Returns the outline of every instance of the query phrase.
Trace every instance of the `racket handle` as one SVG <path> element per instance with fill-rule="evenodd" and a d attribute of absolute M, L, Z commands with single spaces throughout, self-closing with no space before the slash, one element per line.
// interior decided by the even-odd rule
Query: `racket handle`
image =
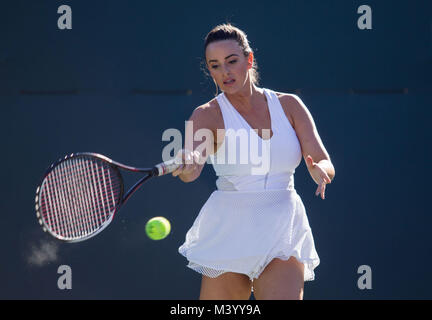
<path fill-rule="evenodd" d="M 158 164 L 155 166 L 156 175 L 159 176 L 160 176 L 171 173 L 172 172 L 179 168 L 182 164 L 180 163 L 176 163 L 176 159 L 172 159 Z"/>

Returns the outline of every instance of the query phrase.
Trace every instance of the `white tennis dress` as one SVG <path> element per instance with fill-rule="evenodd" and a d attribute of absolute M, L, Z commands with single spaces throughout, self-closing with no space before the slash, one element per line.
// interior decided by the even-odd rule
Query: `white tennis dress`
<path fill-rule="evenodd" d="M 189 260 L 188 267 L 209 277 L 216 277 L 226 272 L 233 272 L 245 274 L 253 281 L 275 257 L 286 260 L 293 256 L 305 265 L 304 281 L 314 280 L 314 269 L 321 263 L 315 248 L 313 236 L 302 200 L 294 188 L 294 173 L 302 158 L 300 143 L 294 130 L 286 116 L 275 92 L 269 89 L 263 89 L 267 99 L 271 120 L 273 135 L 270 139 L 262 139 L 236 110 L 222 92 L 216 97 L 221 110 L 226 130 L 224 140 L 217 152 L 209 157 L 218 178 L 216 184 L 218 189 L 212 193 L 202 208 L 188 232 L 184 244 L 179 247 L 179 252 Z M 233 147 L 233 141 L 238 143 Z"/>

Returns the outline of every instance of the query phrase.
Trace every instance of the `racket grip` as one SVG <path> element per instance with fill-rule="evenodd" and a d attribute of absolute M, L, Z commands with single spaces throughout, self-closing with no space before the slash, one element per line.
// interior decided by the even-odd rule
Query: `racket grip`
<path fill-rule="evenodd" d="M 172 159 L 158 164 L 154 167 L 157 169 L 156 175 L 160 176 L 171 173 L 172 172 L 179 168 L 182 164 L 180 163 L 176 163 L 176 159 Z"/>

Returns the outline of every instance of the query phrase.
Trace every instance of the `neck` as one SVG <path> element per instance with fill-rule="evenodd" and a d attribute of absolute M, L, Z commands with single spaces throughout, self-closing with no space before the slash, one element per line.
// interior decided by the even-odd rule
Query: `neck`
<path fill-rule="evenodd" d="M 250 85 L 245 85 L 242 89 L 237 92 L 231 94 L 226 92 L 225 95 L 232 103 L 236 108 L 246 112 L 252 109 L 255 101 L 257 101 L 264 94 L 263 89 L 258 88 L 252 83 L 248 84 Z"/>

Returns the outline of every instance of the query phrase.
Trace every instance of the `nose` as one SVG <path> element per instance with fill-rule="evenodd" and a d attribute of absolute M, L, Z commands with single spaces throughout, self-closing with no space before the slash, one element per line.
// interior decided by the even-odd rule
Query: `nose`
<path fill-rule="evenodd" d="M 228 65 L 227 64 L 223 64 L 223 72 L 226 77 L 228 74 L 230 74 L 230 69 Z"/>

